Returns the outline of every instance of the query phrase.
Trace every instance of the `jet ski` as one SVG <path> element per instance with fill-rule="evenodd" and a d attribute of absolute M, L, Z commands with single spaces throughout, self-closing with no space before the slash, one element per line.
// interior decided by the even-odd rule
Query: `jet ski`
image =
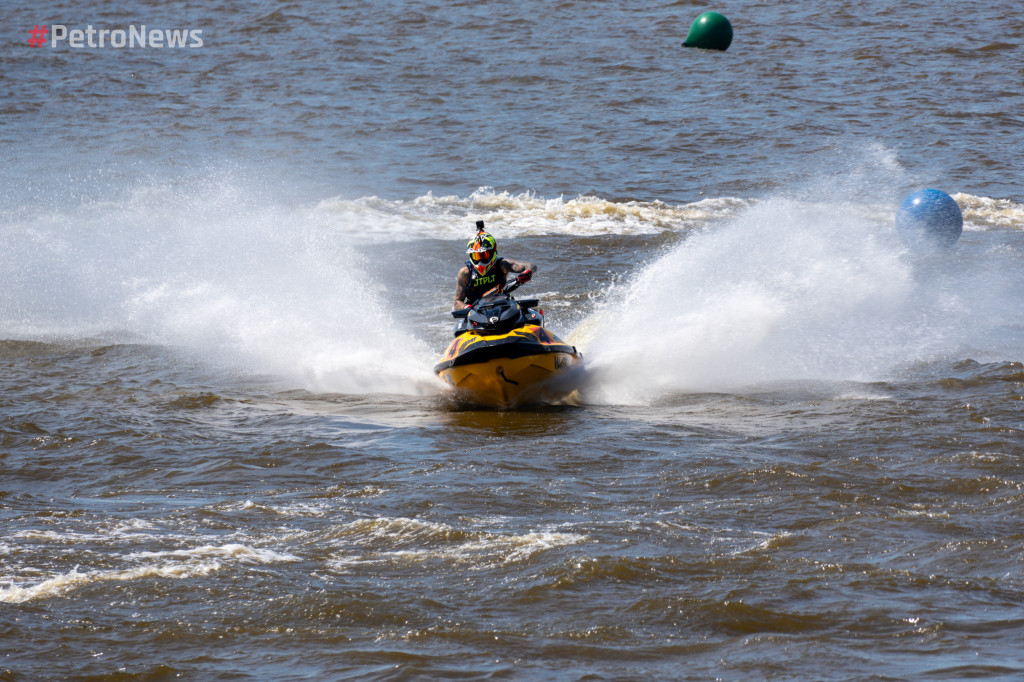
<path fill-rule="evenodd" d="M 538 299 L 517 300 L 510 295 L 520 284 L 519 279 L 512 279 L 497 293 L 482 297 L 472 307 L 451 311 L 457 322 L 454 330 L 455 338 L 448 347 L 441 362 L 435 365 L 434 372 L 455 390 L 456 397 L 467 402 L 500 409 L 510 409 L 528 404 L 557 402 L 569 396 L 575 388 L 576 369 L 582 366 L 582 354 L 543 327 L 543 311 L 538 309 Z"/>

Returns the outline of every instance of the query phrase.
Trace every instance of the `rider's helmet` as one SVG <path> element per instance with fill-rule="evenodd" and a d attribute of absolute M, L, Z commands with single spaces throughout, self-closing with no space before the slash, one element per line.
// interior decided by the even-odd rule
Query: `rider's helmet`
<path fill-rule="evenodd" d="M 470 261 L 473 268 L 479 276 L 486 275 L 497 260 L 496 243 L 495 239 L 489 234 L 485 232 L 480 232 L 467 243 L 467 252 L 470 256 Z"/>

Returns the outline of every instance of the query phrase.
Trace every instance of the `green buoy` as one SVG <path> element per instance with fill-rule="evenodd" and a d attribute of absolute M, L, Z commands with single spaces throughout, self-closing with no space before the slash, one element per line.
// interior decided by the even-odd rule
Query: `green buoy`
<path fill-rule="evenodd" d="M 715 12 L 706 12 L 697 17 L 692 24 L 683 46 L 724 51 L 728 48 L 732 41 L 733 31 L 729 20 L 724 16 Z"/>

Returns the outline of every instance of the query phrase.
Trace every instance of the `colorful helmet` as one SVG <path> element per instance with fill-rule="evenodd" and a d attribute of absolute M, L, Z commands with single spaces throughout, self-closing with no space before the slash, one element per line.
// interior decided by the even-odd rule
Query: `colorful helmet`
<path fill-rule="evenodd" d="M 467 252 L 470 256 L 471 265 L 478 275 L 483 276 L 488 272 L 497 260 L 496 245 L 495 239 L 489 234 L 485 232 L 480 232 L 471 240 L 467 243 Z"/>

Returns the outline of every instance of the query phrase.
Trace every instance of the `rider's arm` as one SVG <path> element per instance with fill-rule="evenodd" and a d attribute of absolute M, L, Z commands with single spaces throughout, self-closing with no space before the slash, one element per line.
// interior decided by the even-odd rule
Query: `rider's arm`
<path fill-rule="evenodd" d="M 502 264 L 507 264 L 510 269 L 505 272 L 510 272 L 521 273 L 528 270 L 535 275 L 537 271 L 536 266 L 528 262 L 520 262 L 512 261 L 505 259 Z"/>
<path fill-rule="evenodd" d="M 470 281 L 469 272 L 467 267 L 463 267 L 459 272 L 457 278 L 457 284 L 454 297 L 454 309 L 457 310 L 470 307 L 463 299 L 466 297 L 466 291 Z"/>

